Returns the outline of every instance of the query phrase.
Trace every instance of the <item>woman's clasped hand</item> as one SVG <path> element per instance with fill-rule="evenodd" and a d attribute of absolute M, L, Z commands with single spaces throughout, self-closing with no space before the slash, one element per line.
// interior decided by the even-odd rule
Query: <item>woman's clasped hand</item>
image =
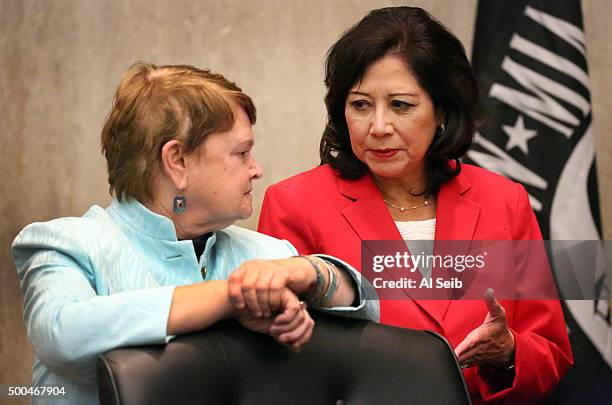
<path fill-rule="evenodd" d="M 306 291 L 316 284 L 316 276 L 311 268 L 302 266 L 301 260 L 294 258 L 269 261 L 265 260 L 253 260 L 245 262 L 228 277 L 228 293 L 237 315 L 238 320 L 249 329 L 268 334 L 275 338 L 279 343 L 287 345 L 295 351 L 299 351 L 303 345 L 307 343 L 313 333 L 314 323 L 307 310 L 307 305 L 293 291 Z"/>

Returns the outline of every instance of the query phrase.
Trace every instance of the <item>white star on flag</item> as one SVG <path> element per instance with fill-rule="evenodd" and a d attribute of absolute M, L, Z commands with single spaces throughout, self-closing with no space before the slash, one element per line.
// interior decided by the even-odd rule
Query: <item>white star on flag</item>
<path fill-rule="evenodd" d="M 511 149 L 518 146 L 524 154 L 529 154 L 527 142 L 533 137 L 537 136 L 537 131 L 531 130 L 525 128 L 524 123 L 523 116 L 519 115 L 516 122 L 514 126 L 504 125 L 502 126 L 504 131 L 508 136 L 508 140 L 506 144 L 505 149 L 509 151 Z"/>

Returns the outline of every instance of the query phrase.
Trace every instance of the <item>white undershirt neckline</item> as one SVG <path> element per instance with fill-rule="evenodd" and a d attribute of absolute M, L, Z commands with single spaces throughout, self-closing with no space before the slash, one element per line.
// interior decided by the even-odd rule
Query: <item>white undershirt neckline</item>
<path fill-rule="evenodd" d="M 431 218 L 433 219 L 410 221 L 394 221 L 401 235 L 404 240 L 434 240 L 435 232 L 436 218 Z"/>
<path fill-rule="evenodd" d="M 404 221 L 394 221 L 403 239 L 406 243 L 409 249 L 413 252 L 411 253 L 429 255 L 433 254 L 433 243 L 435 232 L 436 218 L 426 220 Z M 424 278 L 431 278 L 432 268 L 425 266 L 420 266 L 419 269 Z"/>

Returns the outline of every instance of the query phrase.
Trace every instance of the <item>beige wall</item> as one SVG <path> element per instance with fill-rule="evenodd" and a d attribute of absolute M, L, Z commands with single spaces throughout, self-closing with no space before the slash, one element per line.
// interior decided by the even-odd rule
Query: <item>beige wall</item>
<path fill-rule="evenodd" d="M 268 185 L 317 164 L 318 142 L 324 123 L 322 72 L 325 51 L 341 32 L 374 7 L 407 3 L 400 1 L 332 1 L 328 0 L 284 1 L 106 0 L 0 0 L 0 138 L 2 147 L 0 199 L 0 383 L 28 383 L 30 375 L 31 354 L 21 322 L 21 302 L 14 270 L 9 255 L 10 242 L 26 223 L 69 215 L 80 215 L 93 203 L 104 205 L 109 201 L 103 160 L 100 154 L 99 132 L 120 75 L 133 61 L 140 60 L 170 64 L 183 63 L 209 67 L 236 81 L 255 99 L 260 117 L 256 128 L 256 156 L 265 169 L 265 176 L 256 186 L 254 216 L 242 225 L 255 227 L 263 192 Z M 610 28 L 605 18 L 612 14 L 611 1 L 591 0 L 584 3 L 591 74 L 602 208 L 607 237 L 612 238 L 612 195 L 610 191 L 612 142 L 606 131 L 612 124 L 609 93 L 612 89 L 608 72 L 612 70 L 612 57 L 609 44 Z M 433 0 L 410 2 L 428 9 L 463 40 L 467 49 L 471 49 L 476 0 Z"/>

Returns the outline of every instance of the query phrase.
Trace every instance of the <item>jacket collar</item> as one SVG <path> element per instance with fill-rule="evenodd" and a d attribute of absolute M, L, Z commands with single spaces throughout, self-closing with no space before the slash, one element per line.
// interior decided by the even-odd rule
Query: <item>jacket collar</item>
<path fill-rule="evenodd" d="M 136 199 L 131 198 L 121 202 L 116 199 L 112 200 L 109 210 L 121 217 L 122 221 L 138 231 L 138 232 L 146 235 L 154 239 L 173 242 L 187 242 L 191 243 L 191 241 L 178 241 L 176 231 L 173 221 L 165 216 L 153 212 L 148 209 Z M 205 251 L 210 250 L 216 239 L 216 231 L 212 235 L 207 241 Z"/>
<path fill-rule="evenodd" d="M 138 231 L 154 239 L 169 241 L 177 241 L 176 231 L 173 223 L 169 218 L 155 213 L 151 211 L 138 201 L 132 197 L 120 202 L 116 199 L 112 200 L 109 210 L 119 215 L 124 222 L 134 228 Z"/>
<path fill-rule="evenodd" d="M 358 180 L 349 180 L 338 177 L 339 189 L 340 193 L 354 201 L 354 204 L 350 205 L 342 210 L 342 214 L 362 240 L 375 240 L 400 239 L 401 237 L 388 211 L 380 193 L 370 175 L 364 175 Z M 471 240 L 474 234 L 481 206 L 464 195 L 472 187 L 468 178 L 460 173 L 456 178 L 441 186 L 437 199 L 435 240 Z"/>
<path fill-rule="evenodd" d="M 361 240 L 394 240 L 401 239 L 401 236 L 395 225 L 391 216 L 388 211 L 380 193 L 370 175 L 364 175 L 360 179 L 354 180 L 349 180 L 338 177 L 340 193 L 355 202 L 342 210 L 343 216 L 358 235 Z"/>
<path fill-rule="evenodd" d="M 461 173 L 457 177 L 442 186 L 437 198 L 436 221 L 436 227 L 435 240 L 472 240 L 480 212 L 480 206 L 465 195 L 471 187 L 471 184 L 466 176 Z"/>

